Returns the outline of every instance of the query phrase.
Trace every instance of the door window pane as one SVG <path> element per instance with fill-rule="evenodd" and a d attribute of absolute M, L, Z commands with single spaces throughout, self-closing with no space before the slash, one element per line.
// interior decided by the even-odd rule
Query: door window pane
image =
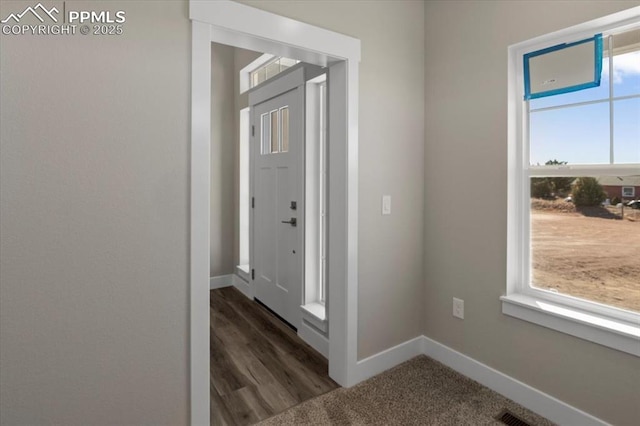
<path fill-rule="evenodd" d="M 261 155 L 270 154 L 270 125 L 269 114 L 261 114 Z"/>
<path fill-rule="evenodd" d="M 278 143 L 279 139 L 278 130 L 278 110 L 270 112 L 271 120 L 271 124 L 270 153 L 277 153 L 279 150 Z"/>
<path fill-rule="evenodd" d="M 288 107 L 280 108 L 281 116 L 281 138 L 282 136 L 281 152 L 289 152 L 289 111 Z"/>

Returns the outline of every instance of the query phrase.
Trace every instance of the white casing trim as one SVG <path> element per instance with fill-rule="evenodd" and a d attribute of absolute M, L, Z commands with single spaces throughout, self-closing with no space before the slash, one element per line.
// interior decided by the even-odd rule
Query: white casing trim
<path fill-rule="evenodd" d="M 329 342 L 328 338 L 317 330 L 303 319 L 300 326 L 298 329 L 298 336 L 305 342 L 321 354 L 327 359 L 329 355 Z"/>
<path fill-rule="evenodd" d="M 423 354 L 472 379 L 555 423 L 562 425 L 600 426 L 609 424 L 602 420 L 526 384 L 478 361 L 425 336 L 419 336 L 357 362 L 357 377 L 358 381 L 366 380 L 416 356 Z"/>
<path fill-rule="evenodd" d="M 200 22 L 192 22 L 191 107 L 190 218 L 190 265 L 189 304 L 190 328 L 188 336 L 190 344 L 189 366 L 190 374 L 190 425 L 208 425 L 210 421 L 210 363 L 209 348 L 210 326 L 209 285 L 208 280 L 210 272 L 210 190 L 211 94 L 211 26 Z"/>
<path fill-rule="evenodd" d="M 211 290 L 232 286 L 233 284 L 233 282 L 232 282 L 234 274 L 228 274 L 226 275 L 218 276 L 214 277 L 210 277 L 210 290 Z"/>

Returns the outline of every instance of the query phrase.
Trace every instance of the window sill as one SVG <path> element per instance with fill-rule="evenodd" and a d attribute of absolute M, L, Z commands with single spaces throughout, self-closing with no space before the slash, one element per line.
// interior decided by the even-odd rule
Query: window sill
<path fill-rule="evenodd" d="M 327 328 L 326 309 L 324 304 L 313 302 L 301 306 L 303 319 L 324 333 L 327 333 Z"/>
<path fill-rule="evenodd" d="M 250 280 L 250 268 L 248 264 L 243 264 L 245 265 L 237 265 L 236 268 L 236 274 L 241 278 L 248 283 Z"/>
<path fill-rule="evenodd" d="M 513 294 L 508 296 L 501 296 L 503 314 L 511 316 L 580 338 L 640 357 L 640 324 L 622 321 L 590 312 L 542 300 L 523 294 Z"/>

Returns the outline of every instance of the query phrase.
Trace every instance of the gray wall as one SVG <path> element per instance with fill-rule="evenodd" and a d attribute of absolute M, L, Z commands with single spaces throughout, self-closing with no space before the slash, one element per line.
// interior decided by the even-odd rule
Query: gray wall
<path fill-rule="evenodd" d="M 530 385 L 614 424 L 629 425 L 640 419 L 640 359 L 635 357 L 503 315 L 499 298 L 505 291 L 506 262 L 507 118 L 507 49 L 508 45 L 634 6 L 640 2 L 589 1 L 523 2 L 447 2 L 426 3 L 426 128 L 425 175 L 427 208 L 425 214 L 425 266 L 426 291 L 423 307 L 427 315 L 423 328 L 426 335 Z M 465 299 L 465 321 L 452 318 L 452 296 Z M 474 186 L 478 189 L 464 192 L 464 207 L 457 207 L 447 200 L 460 189 Z"/>
<path fill-rule="evenodd" d="M 188 264 L 190 83 L 190 27 L 187 2 L 108 2 L 108 9 L 127 11 L 124 36 L 0 36 L 0 234 L 0 423 L 8 425 L 27 424 L 185 424 L 188 420 Z M 10 3 L 1 1 L 1 17 L 34 5 L 33 1 Z M 74 2 L 76 8 L 95 9 L 96 3 Z"/>
<path fill-rule="evenodd" d="M 212 94 L 211 123 L 212 127 L 211 142 L 211 170 L 210 253 L 210 277 L 233 273 L 235 267 L 234 254 L 236 250 L 235 231 L 237 224 L 237 213 L 235 183 L 237 171 L 236 150 L 237 128 L 235 106 L 237 77 L 235 71 L 235 48 L 217 43 L 212 43 Z"/>
<path fill-rule="evenodd" d="M 423 243 L 424 232 L 424 3 L 415 1 L 349 1 L 337 2 L 315 1 L 287 2 L 277 1 L 242 1 L 252 6 L 358 38 L 362 41 L 362 58 L 360 72 L 359 127 L 359 313 L 358 356 L 363 358 L 422 334 L 424 319 Z M 381 216 L 381 197 L 384 193 L 392 195 L 392 216 Z"/>

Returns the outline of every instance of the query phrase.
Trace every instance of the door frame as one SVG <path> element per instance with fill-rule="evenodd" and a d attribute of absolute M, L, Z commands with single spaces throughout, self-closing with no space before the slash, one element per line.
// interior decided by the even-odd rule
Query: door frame
<path fill-rule="evenodd" d="M 349 387 L 356 383 L 358 320 L 357 310 L 358 280 L 357 264 L 358 256 L 358 111 L 360 40 L 231 1 L 189 0 L 189 17 L 192 21 L 192 43 L 190 220 L 190 423 L 194 425 L 208 425 L 210 420 L 209 299 L 209 251 L 211 108 L 211 42 L 299 59 L 304 62 L 327 67 L 331 84 L 329 88 L 329 191 L 328 210 L 329 234 L 328 263 L 329 375 L 342 386 Z"/>

